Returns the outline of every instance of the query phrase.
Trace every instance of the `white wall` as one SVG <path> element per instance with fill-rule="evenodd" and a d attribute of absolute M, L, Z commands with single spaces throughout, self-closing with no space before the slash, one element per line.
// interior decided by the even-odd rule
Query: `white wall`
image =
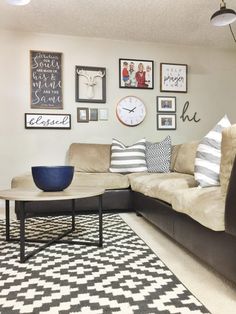
<path fill-rule="evenodd" d="M 56 165 L 64 163 L 67 150 L 71 142 L 87 142 L 110 143 L 112 138 L 115 137 L 129 144 L 145 136 L 148 140 L 158 141 L 170 133 L 173 143 L 177 143 L 201 138 L 226 112 L 232 122 L 236 122 L 236 79 L 236 52 L 192 47 L 168 46 L 151 43 L 131 42 L 41 34 L 23 33 L 0 31 L 1 54 L 0 63 L 0 189 L 8 188 L 12 177 L 26 171 L 30 171 L 31 165 Z M 64 110 L 48 110 L 30 109 L 30 75 L 29 50 L 39 50 L 63 52 L 63 80 Z M 160 94 L 159 66 L 160 62 L 185 63 L 189 65 L 188 88 L 188 94 L 168 94 L 177 96 L 177 131 L 156 131 L 156 96 Z M 107 68 L 107 104 L 84 104 L 75 102 L 75 65 L 98 66 Z M 119 89 L 118 70 L 118 58 L 150 59 L 155 61 L 155 90 L 137 90 Z M 125 95 L 137 95 L 145 102 L 147 109 L 147 116 L 142 124 L 133 128 L 127 127 L 118 122 L 115 113 L 116 102 Z M 46 113 L 72 113 L 72 130 L 33 130 L 24 128 L 24 116 L 25 112 Z M 80 106 L 99 108 L 105 107 L 109 109 L 109 120 L 82 124 L 76 123 L 76 109 Z M 184 104 L 187 99 L 190 103 L 189 113 L 193 114 L 196 110 L 200 119 L 200 123 L 187 122 L 183 123 L 179 118 Z M 169 93 L 161 93 L 165 96 Z"/>

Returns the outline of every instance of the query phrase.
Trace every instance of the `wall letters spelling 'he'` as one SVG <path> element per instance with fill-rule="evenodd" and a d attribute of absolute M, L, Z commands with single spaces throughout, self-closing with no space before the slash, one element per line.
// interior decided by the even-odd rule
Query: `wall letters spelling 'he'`
<path fill-rule="evenodd" d="M 62 54 L 53 52 L 30 51 L 31 67 L 31 108 L 38 108 L 59 109 L 63 109 L 62 92 L 62 70 L 61 66 L 62 62 Z"/>

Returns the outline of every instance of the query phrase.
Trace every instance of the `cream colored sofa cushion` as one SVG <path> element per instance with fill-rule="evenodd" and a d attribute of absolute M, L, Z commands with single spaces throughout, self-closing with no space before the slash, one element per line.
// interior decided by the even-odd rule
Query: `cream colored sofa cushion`
<path fill-rule="evenodd" d="M 174 167 L 174 171 L 181 173 L 184 173 L 193 175 L 194 173 L 195 158 L 197 149 L 199 142 L 200 141 L 193 141 L 191 142 L 185 143 L 176 148 L 177 152 L 174 151 L 177 155 L 175 159 Z"/>
<path fill-rule="evenodd" d="M 156 173 L 154 174 L 150 173 L 139 175 L 133 176 L 135 175 L 129 175 L 130 182 L 132 190 L 142 193 L 147 196 L 159 199 L 171 204 L 173 192 L 177 190 L 186 188 L 196 186 L 196 183 L 192 175 L 177 173 L 171 172 L 173 173 Z"/>
<path fill-rule="evenodd" d="M 89 186 L 93 186 L 102 187 L 106 189 L 117 189 L 128 188 L 130 184 L 127 176 L 117 173 L 89 173 L 75 172 L 73 180 L 71 184 L 71 187 Z"/>
<path fill-rule="evenodd" d="M 217 187 L 212 187 L 202 188 L 198 187 L 187 189 L 180 190 L 173 192 L 172 199 L 172 208 L 177 211 L 186 214 L 204 226 L 215 231 L 224 231 L 225 229 L 224 219 L 225 207 L 225 199 L 221 193 L 221 189 L 218 185 Z"/>
<path fill-rule="evenodd" d="M 14 177 L 11 181 L 11 188 L 28 188 L 32 189 L 33 188 L 37 189 L 37 188 L 33 180 L 32 174 L 29 172 L 26 173 L 19 176 Z"/>
<path fill-rule="evenodd" d="M 94 173 L 94 172 L 99 173 L 104 173 L 109 171 L 110 161 L 110 153 L 111 145 L 107 144 L 90 144 L 78 143 L 74 143 L 70 145 L 68 157 L 69 159 L 69 164 L 75 167 L 75 171 Z"/>
<path fill-rule="evenodd" d="M 93 187 L 95 186 L 99 187 L 103 187 L 106 189 L 120 189 L 129 187 L 129 181 L 127 176 L 121 174 L 105 173 L 91 173 L 75 172 L 72 182 L 70 186 L 71 187 L 89 186 Z M 12 188 L 33 188 L 37 189 L 34 183 L 31 173 L 29 173 L 24 175 L 13 178 L 11 184 Z"/>
<path fill-rule="evenodd" d="M 231 172 L 236 153 L 236 125 L 232 125 L 231 127 L 224 129 L 222 133 L 221 154 L 220 175 L 220 181 L 222 193 L 224 195 L 226 195 L 227 190 Z"/>

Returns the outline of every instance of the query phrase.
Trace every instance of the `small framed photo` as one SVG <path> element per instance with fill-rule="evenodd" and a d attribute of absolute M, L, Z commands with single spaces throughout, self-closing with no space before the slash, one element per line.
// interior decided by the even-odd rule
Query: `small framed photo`
<path fill-rule="evenodd" d="M 90 108 L 89 111 L 89 120 L 92 121 L 98 121 L 98 109 L 96 108 Z"/>
<path fill-rule="evenodd" d="M 157 129 L 160 130 L 176 130 L 176 114 L 157 114 Z"/>
<path fill-rule="evenodd" d="M 102 121 L 108 120 L 108 109 L 106 108 L 103 108 L 99 109 L 99 120 L 104 120 Z"/>
<path fill-rule="evenodd" d="M 76 85 L 75 90 L 75 98 L 76 102 L 95 103 L 106 103 L 106 68 L 101 67 L 79 66 L 75 66 L 75 81 Z"/>
<path fill-rule="evenodd" d="M 176 97 L 169 97 L 161 96 L 157 96 L 157 111 L 160 112 L 176 112 Z"/>
<path fill-rule="evenodd" d="M 84 107 L 79 107 L 81 108 L 77 108 L 77 122 L 82 123 L 90 122 L 89 121 L 89 109 Z"/>
<path fill-rule="evenodd" d="M 122 88 L 145 89 L 153 89 L 154 87 L 154 62 L 150 60 L 125 59 L 119 59 L 119 87 Z"/>
<path fill-rule="evenodd" d="M 161 92 L 172 92 L 183 93 L 187 93 L 187 76 L 188 66 L 185 64 L 160 63 L 160 88 Z"/>

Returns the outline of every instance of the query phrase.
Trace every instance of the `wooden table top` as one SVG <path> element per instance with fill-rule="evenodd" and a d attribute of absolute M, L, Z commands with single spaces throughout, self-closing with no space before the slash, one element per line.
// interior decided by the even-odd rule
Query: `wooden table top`
<path fill-rule="evenodd" d="M 19 188 L 4 190 L 0 190 L 0 199 L 8 200 L 21 201 L 41 201 L 64 200 L 69 200 L 97 196 L 103 194 L 106 190 L 102 188 L 92 187 L 79 187 L 77 188 L 68 188 L 63 191 L 57 192 L 44 192 L 38 189 L 19 189 Z"/>

